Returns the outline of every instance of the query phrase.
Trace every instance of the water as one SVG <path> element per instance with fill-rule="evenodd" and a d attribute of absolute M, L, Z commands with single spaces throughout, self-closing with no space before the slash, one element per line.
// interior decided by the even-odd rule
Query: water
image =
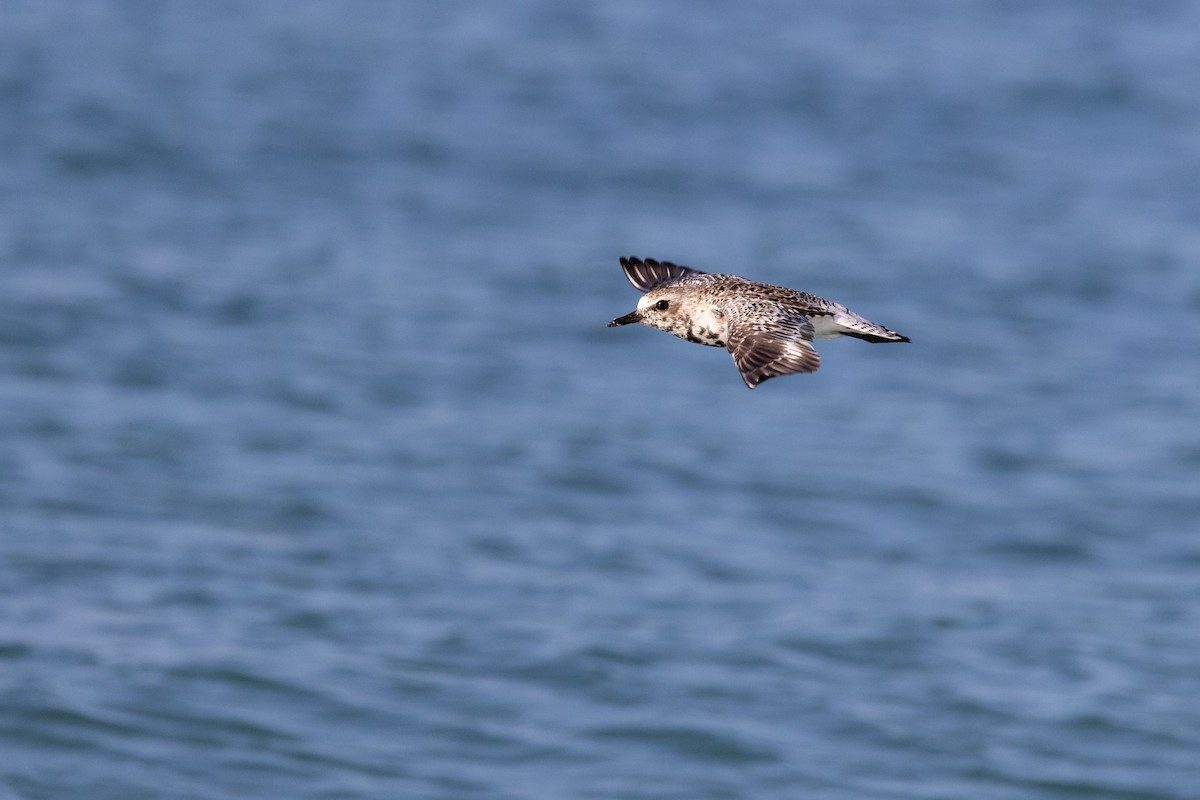
<path fill-rule="evenodd" d="M 9 0 L 0 29 L 0 798 L 1200 798 L 1200 350 L 1200 3 L 1182 2 L 657 3 L 87 3 Z M 822 371 L 746 390 L 726 354 L 642 329 L 604 327 L 637 301 L 616 262 L 628 253 L 732 272 L 825 295 L 914 338 L 906 347 L 825 342 Z"/>

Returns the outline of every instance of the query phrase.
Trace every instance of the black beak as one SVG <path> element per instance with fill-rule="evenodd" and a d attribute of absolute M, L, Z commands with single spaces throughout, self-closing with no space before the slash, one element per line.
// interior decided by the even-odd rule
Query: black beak
<path fill-rule="evenodd" d="M 640 322 L 640 316 L 636 310 L 635 311 L 615 319 L 608 323 L 608 327 L 615 327 Z"/>

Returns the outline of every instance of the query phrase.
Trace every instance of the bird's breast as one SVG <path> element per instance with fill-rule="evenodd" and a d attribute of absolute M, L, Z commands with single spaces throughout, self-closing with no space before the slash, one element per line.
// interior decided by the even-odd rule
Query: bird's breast
<path fill-rule="evenodd" d="M 728 340 L 728 321 L 724 312 L 717 308 L 709 306 L 695 308 L 688 316 L 686 330 L 681 336 L 691 342 L 710 346 L 724 347 Z"/>

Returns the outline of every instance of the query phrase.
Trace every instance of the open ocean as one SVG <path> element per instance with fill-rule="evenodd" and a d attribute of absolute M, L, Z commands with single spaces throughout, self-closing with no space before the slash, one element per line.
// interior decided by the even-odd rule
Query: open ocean
<path fill-rule="evenodd" d="M 1200 797 L 1200 1 L 983 0 L 564 3 L 560 0 L 163 2 L 5 0 L 0 16 L 0 800 L 272 799 L 353 800 L 1193 800 Z M 616 261 L 622 254 L 658 258 L 815 292 L 913 338 L 910 345 L 821 342 L 822 370 L 746 389 L 728 355 L 642 328 L 605 328 L 638 301 Z"/>

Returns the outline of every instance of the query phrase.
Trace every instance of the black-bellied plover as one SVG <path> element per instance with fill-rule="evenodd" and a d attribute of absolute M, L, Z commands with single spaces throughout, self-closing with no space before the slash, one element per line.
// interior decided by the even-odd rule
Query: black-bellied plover
<path fill-rule="evenodd" d="M 871 342 L 910 342 L 909 338 L 869 321 L 837 303 L 802 291 L 754 282 L 735 275 L 710 274 L 664 261 L 621 257 L 620 263 L 632 286 L 645 293 L 634 311 L 611 321 L 609 327 L 640 323 L 698 344 L 728 348 L 747 386 L 752 389 L 763 381 L 780 375 L 813 372 L 819 368 L 820 358 L 811 343 L 813 339 L 849 336 Z"/>

